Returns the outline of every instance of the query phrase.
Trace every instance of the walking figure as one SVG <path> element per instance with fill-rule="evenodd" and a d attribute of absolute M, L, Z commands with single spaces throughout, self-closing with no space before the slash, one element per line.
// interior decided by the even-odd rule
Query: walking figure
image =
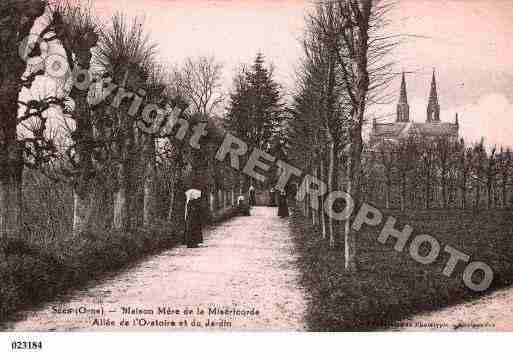
<path fill-rule="evenodd" d="M 271 207 L 275 207 L 277 206 L 276 195 L 276 191 L 274 187 L 272 188 L 271 188 L 269 193 L 270 197 L 270 205 Z"/>
<path fill-rule="evenodd" d="M 248 202 L 244 196 L 242 195 L 240 195 L 237 200 L 237 205 L 240 214 L 246 216 L 250 216 L 250 207 Z"/>
<path fill-rule="evenodd" d="M 255 188 L 251 185 L 249 189 L 249 205 L 252 206 L 256 206 L 256 199 Z"/>
<path fill-rule="evenodd" d="M 197 189 L 190 189 L 185 192 L 186 199 L 185 214 L 185 226 L 184 241 L 188 248 L 198 248 L 199 244 L 203 242 L 202 226 L 201 205 L 201 200 L 202 192 Z"/>
<path fill-rule="evenodd" d="M 283 190 L 279 192 L 278 205 L 278 215 L 279 217 L 284 218 L 289 217 L 289 213 L 287 200 L 287 196 L 286 192 Z"/>

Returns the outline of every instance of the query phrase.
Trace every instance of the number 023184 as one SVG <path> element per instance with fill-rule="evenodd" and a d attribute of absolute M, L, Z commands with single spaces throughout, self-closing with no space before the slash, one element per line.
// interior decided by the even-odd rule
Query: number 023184
<path fill-rule="evenodd" d="M 12 343 L 11 341 L 11 346 L 12 350 L 41 350 L 42 348 L 42 342 L 40 341 L 13 341 Z"/>

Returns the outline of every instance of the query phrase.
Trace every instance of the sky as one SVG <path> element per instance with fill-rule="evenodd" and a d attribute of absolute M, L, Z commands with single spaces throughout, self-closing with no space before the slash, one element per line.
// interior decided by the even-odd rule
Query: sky
<path fill-rule="evenodd" d="M 432 70 L 436 72 L 442 122 L 454 121 L 455 113 L 459 112 L 460 134 L 469 141 L 476 141 L 485 136 L 488 142 L 503 146 L 513 146 L 513 0 L 396 0 L 395 8 L 390 15 L 390 26 L 386 31 L 401 36 L 401 42 L 393 54 L 396 72 L 405 71 L 412 120 L 424 123 Z M 106 25 L 113 13 L 123 12 L 130 16 L 142 17 L 153 41 L 158 44 L 160 62 L 167 64 L 178 64 L 187 56 L 212 55 L 224 65 L 223 83 L 226 91 L 230 91 L 231 81 L 238 64 L 251 63 L 257 52 L 262 51 L 267 60 L 274 64 L 277 79 L 288 93 L 294 87 L 294 73 L 301 55 L 300 39 L 303 31 L 304 17 L 313 1 L 299 0 L 93 0 L 95 9 Z M 383 121 L 392 121 L 400 85 L 400 75 L 390 87 L 394 89 L 392 103 L 374 110 L 386 115 Z"/>

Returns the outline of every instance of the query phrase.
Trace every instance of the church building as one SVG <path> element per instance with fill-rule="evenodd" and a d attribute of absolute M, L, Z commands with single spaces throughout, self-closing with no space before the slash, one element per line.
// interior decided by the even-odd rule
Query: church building
<path fill-rule="evenodd" d="M 440 106 L 438 102 L 437 87 L 434 70 L 433 72 L 430 93 L 427 108 L 427 115 L 425 123 L 413 122 L 410 118 L 410 110 L 408 102 L 405 76 L 403 72 L 402 78 L 399 101 L 397 105 L 397 110 L 396 121 L 392 123 L 378 123 L 374 120 L 372 125 L 372 129 L 370 135 L 370 145 L 373 146 L 383 141 L 398 142 L 399 140 L 414 136 L 424 140 L 431 140 L 442 137 L 446 137 L 455 140 L 459 139 L 459 133 L 458 114 L 456 114 L 455 123 L 440 122 Z"/>

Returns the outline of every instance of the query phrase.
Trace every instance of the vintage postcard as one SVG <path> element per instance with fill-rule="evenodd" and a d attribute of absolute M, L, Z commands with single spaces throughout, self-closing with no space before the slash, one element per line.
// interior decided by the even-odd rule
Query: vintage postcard
<path fill-rule="evenodd" d="M 332 332 L 365 331 L 506 332 L 513 328 L 513 1 L 501 0 L 274 0 L 2 0 L 0 10 L 0 332 L 30 332 Z M 41 350 L 41 341 L 13 341 L 12 350 Z"/>

